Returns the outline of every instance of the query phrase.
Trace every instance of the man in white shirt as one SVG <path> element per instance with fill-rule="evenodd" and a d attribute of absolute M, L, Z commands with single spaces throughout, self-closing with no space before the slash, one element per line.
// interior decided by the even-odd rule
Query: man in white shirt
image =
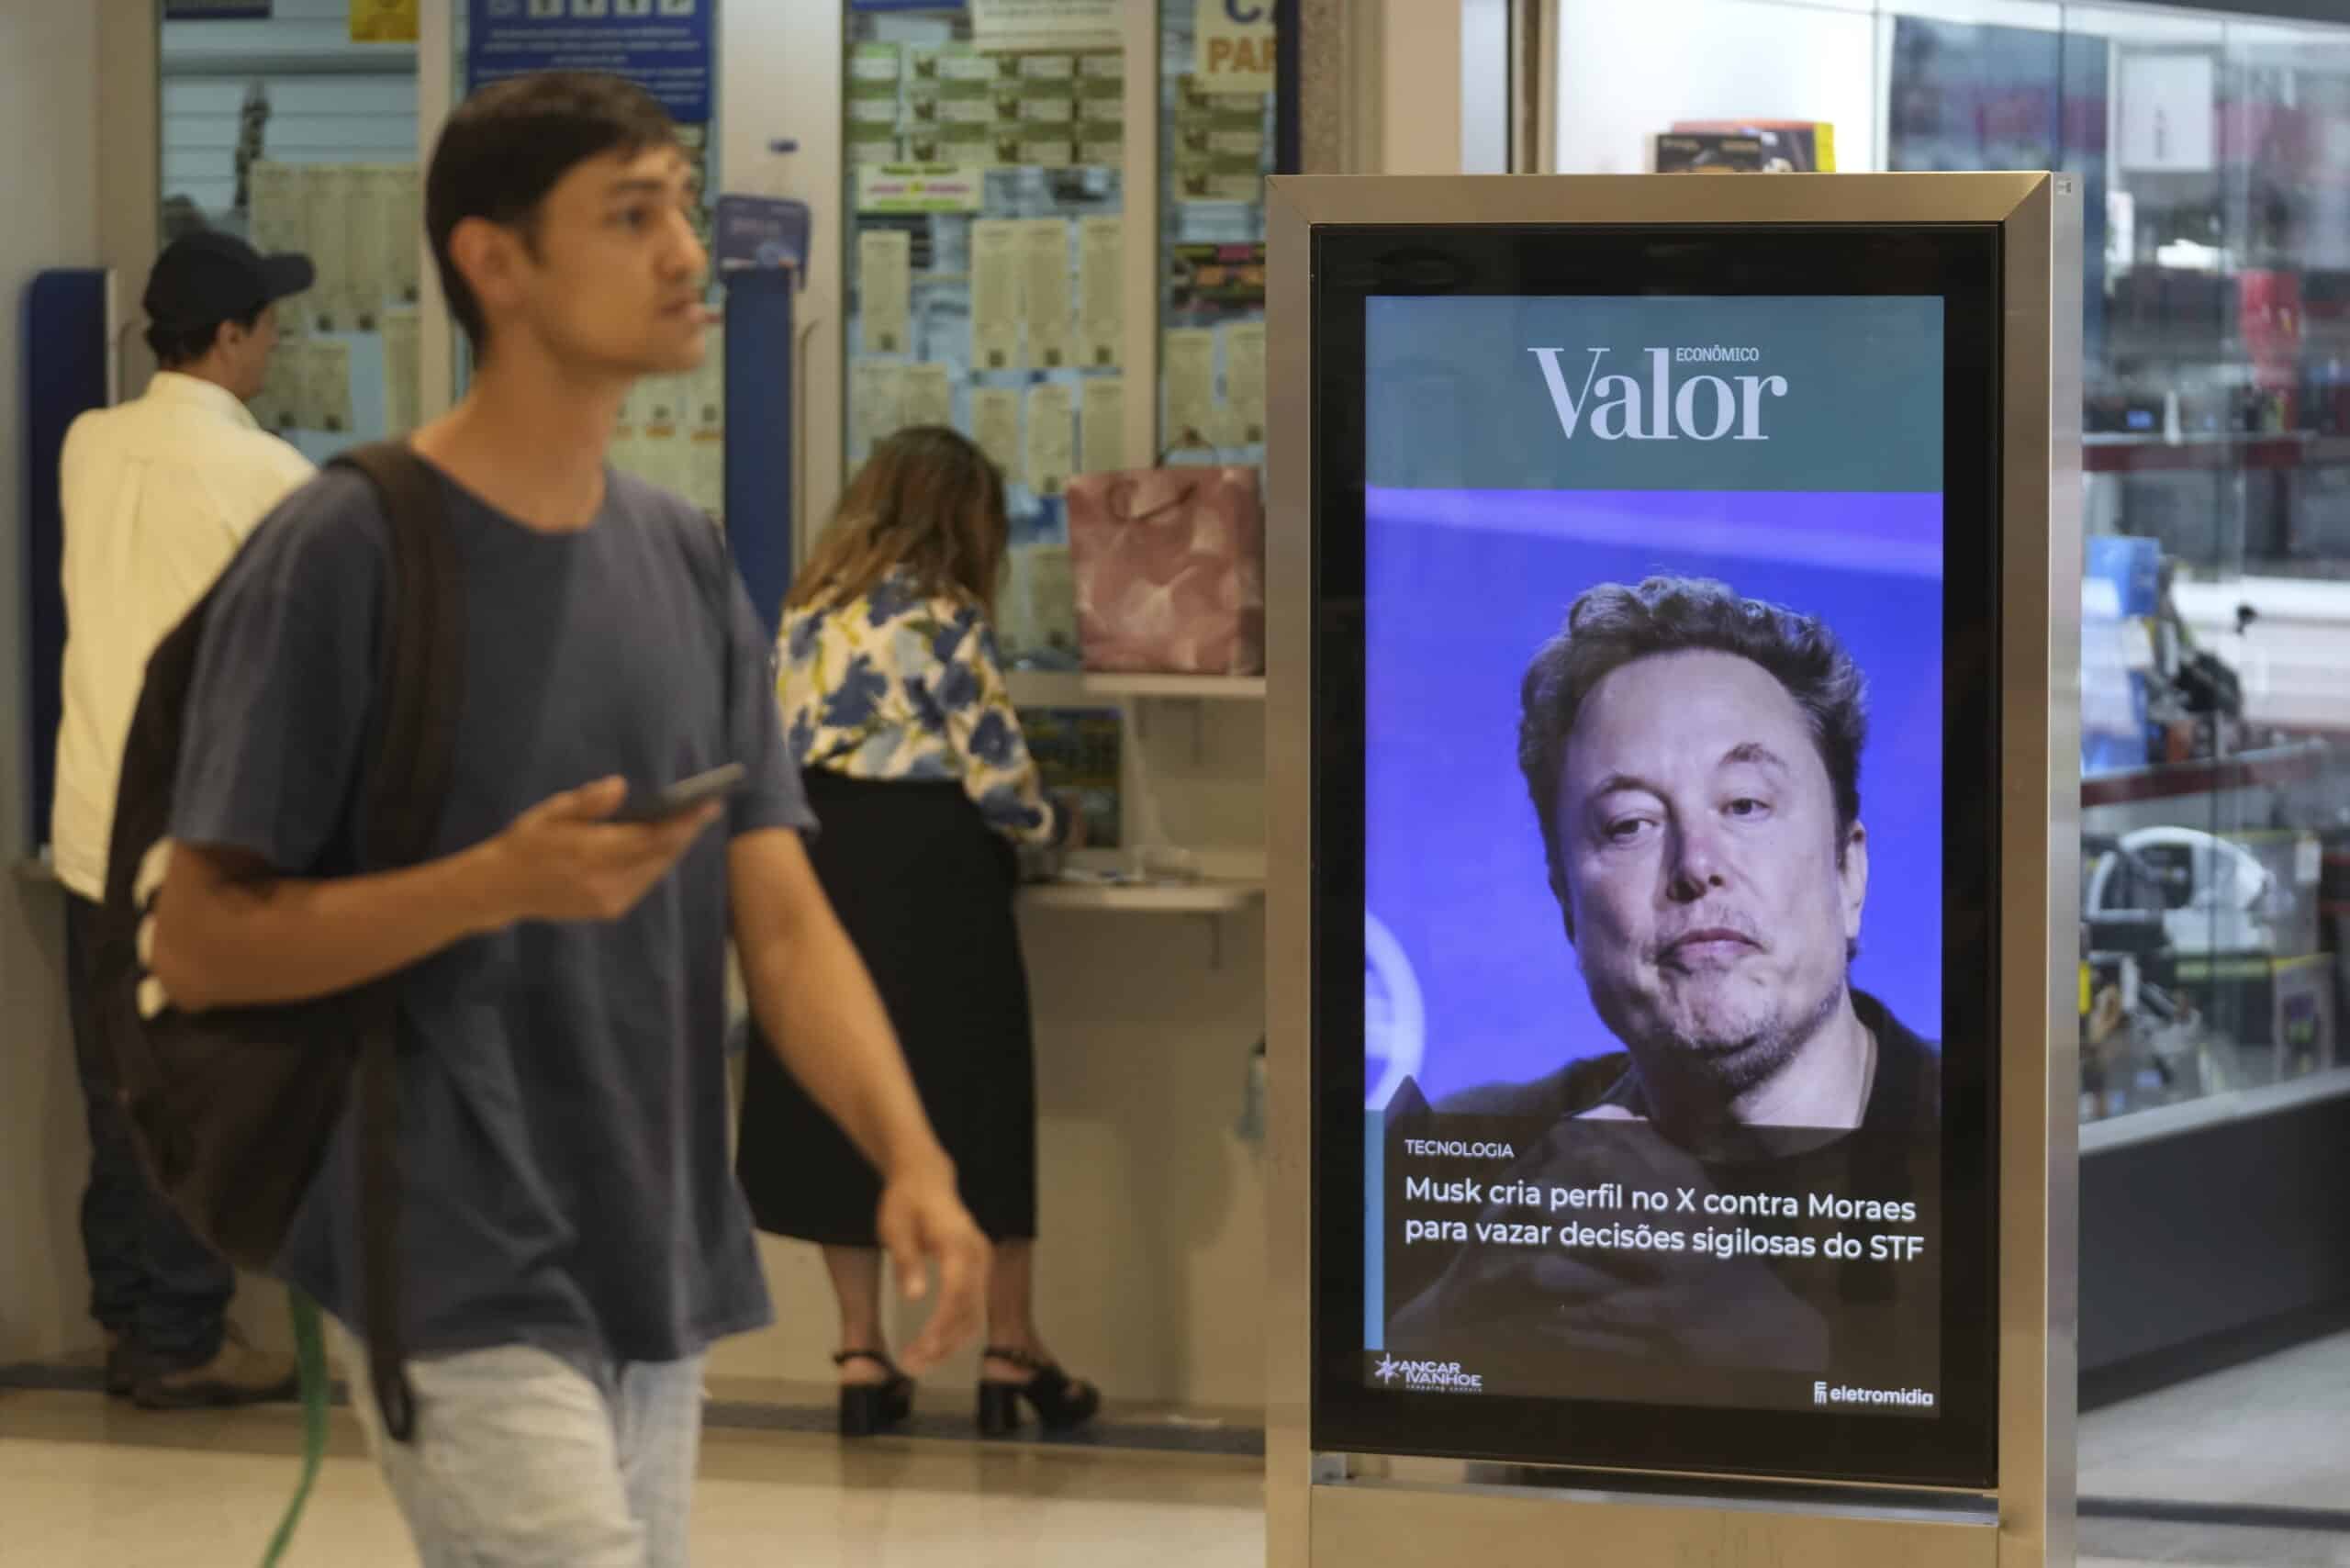
<path fill-rule="evenodd" d="M 283 498 L 312 477 L 316 470 L 293 446 L 259 428 L 245 403 L 261 392 L 277 337 L 274 303 L 311 286 L 313 264 L 301 255 L 263 256 L 229 234 L 202 231 L 176 240 L 156 262 L 144 299 L 148 340 L 162 367 L 140 399 L 81 416 L 71 428 L 62 452 L 63 583 L 68 625 L 52 834 L 56 872 L 68 895 L 68 958 L 75 1045 L 94 1154 L 81 1218 L 92 1283 L 92 1313 L 107 1333 L 107 1391 L 156 1409 L 285 1397 L 297 1382 L 291 1358 L 254 1351 L 225 1323 L 235 1276 L 152 1190 L 136 1159 L 95 1038 L 90 968 L 95 920 L 104 893 L 120 759 L 149 659 L 157 644 L 213 584 L 248 534 Z"/>

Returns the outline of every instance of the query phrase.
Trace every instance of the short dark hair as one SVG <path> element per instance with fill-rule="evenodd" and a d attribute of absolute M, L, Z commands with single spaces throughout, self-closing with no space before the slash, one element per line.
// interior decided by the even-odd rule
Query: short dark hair
<path fill-rule="evenodd" d="M 569 172 L 584 162 L 611 153 L 628 157 L 678 141 L 675 125 L 658 101 L 639 85 L 613 74 L 547 71 L 492 84 L 473 95 L 452 114 L 438 140 L 426 180 L 426 230 L 450 309 L 479 355 L 487 347 L 487 325 L 478 301 L 453 261 L 452 238 L 462 222 L 476 218 L 521 230 L 527 242 L 534 239 L 534 221 L 546 196 Z"/>
<path fill-rule="evenodd" d="M 1654 577 L 1634 588 L 1614 583 L 1593 588 L 1574 600 L 1562 629 L 1536 654 L 1522 681 L 1518 758 L 1541 829 L 1553 890 L 1566 909 L 1568 899 L 1557 820 L 1557 798 L 1569 737 L 1582 705 L 1606 677 L 1643 657 L 1686 651 L 1716 651 L 1748 659 L 1777 679 L 1804 714 L 1835 795 L 1840 856 L 1860 814 L 1859 772 L 1867 727 L 1864 677 L 1834 634 L 1818 619 L 1738 594 L 1718 581 L 1687 577 Z"/>
<path fill-rule="evenodd" d="M 213 349 L 222 328 L 233 322 L 249 331 L 253 330 L 269 306 L 265 305 L 243 316 L 229 318 L 199 327 L 168 327 L 150 322 L 143 334 L 161 369 L 176 371 L 203 360 Z"/>

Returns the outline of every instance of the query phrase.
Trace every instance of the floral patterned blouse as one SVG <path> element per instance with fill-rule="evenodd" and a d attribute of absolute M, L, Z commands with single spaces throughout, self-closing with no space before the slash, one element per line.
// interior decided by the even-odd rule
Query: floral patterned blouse
<path fill-rule="evenodd" d="M 992 631 L 980 607 L 962 598 L 924 598 L 904 574 L 892 572 L 866 595 L 842 605 L 788 610 L 782 627 L 778 695 L 797 765 L 875 780 L 959 781 L 990 827 L 1017 843 L 1055 843 L 1058 825 L 1005 686 Z"/>

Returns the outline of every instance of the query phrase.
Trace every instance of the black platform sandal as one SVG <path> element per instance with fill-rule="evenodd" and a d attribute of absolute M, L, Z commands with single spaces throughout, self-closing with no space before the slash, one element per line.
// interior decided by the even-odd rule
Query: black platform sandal
<path fill-rule="evenodd" d="M 844 1438 L 863 1438 L 877 1435 L 903 1422 L 912 1414 L 914 1383 L 884 1352 L 860 1350 L 839 1352 L 833 1357 L 836 1368 L 859 1360 L 871 1361 L 884 1368 L 890 1375 L 886 1383 L 841 1385 L 839 1392 L 839 1433 Z"/>
<path fill-rule="evenodd" d="M 982 1379 L 979 1386 L 978 1424 L 981 1437 L 994 1438 L 1011 1435 L 1020 1425 L 1019 1403 L 1025 1397 L 1046 1431 L 1064 1431 L 1087 1422 L 1100 1410 L 1100 1392 L 1088 1383 L 1070 1377 L 1057 1365 L 1012 1349 L 988 1348 L 983 1356 L 1019 1366 L 1031 1372 L 1025 1382 L 1011 1383 Z"/>

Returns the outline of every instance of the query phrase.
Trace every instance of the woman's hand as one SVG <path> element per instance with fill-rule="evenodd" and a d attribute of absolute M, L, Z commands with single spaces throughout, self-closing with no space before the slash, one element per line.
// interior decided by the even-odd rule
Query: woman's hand
<path fill-rule="evenodd" d="M 1057 818 L 1058 846 L 1069 851 L 1085 847 L 1087 840 L 1087 824 L 1080 797 L 1073 791 L 1054 791 L 1051 801 Z"/>

